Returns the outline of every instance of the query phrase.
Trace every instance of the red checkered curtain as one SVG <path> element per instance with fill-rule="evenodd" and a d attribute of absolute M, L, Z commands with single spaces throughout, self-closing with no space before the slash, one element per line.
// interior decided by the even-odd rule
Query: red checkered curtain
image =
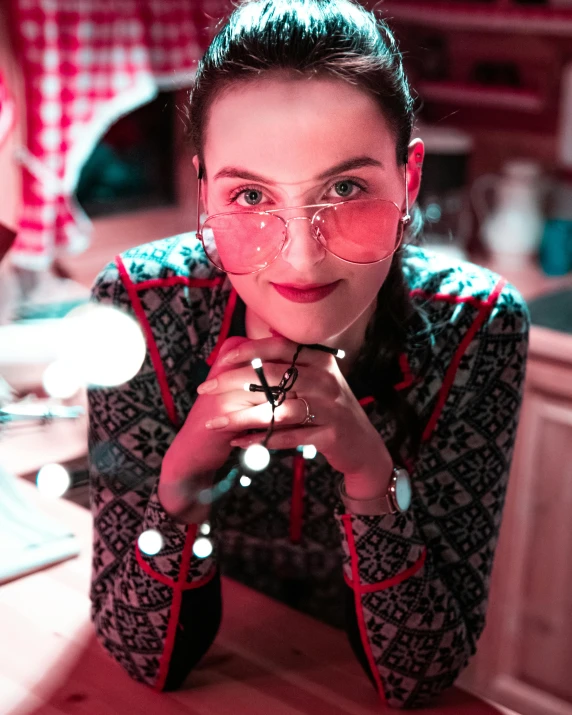
<path fill-rule="evenodd" d="M 15 120 L 15 104 L 9 88 L 1 71 L 0 72 L 0 146 L 1 148 L 13 128 Z"/>
<path fill-rule="evenodd" d="M 49 267 L 58 252 L 79 253 L 89 244 L 91 223 L 73 197 L 81 169 L 102 135 L 119 117 L 152 100 L 159 91 L 191 86 L 197 63 L 216 28 L 217 21 L 231 10 L 230 0 L 13 0 L 11 17 L 12 29 L 25 79 L 27 146 L 21 148 L 17 157 L 23 165 L 23 205 L 18 234 L 10 256 L 15 264 L 37 270 Z"/>

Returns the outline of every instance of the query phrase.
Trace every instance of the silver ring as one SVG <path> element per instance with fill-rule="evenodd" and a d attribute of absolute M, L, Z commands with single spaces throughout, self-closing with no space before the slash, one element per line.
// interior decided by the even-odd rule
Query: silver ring
<path fill-rule="evenodd" d="M 305 420 L 298 424 L 302 425 L 305 425 L 313 422 L 315 418 L 315 415 L 311 414 L 310 406 L 309 405 L 307 401 L 302 397 L 300 397 L 296 398 L 301 400 L 305 403 L 306 409 L 306 415 Z"/>

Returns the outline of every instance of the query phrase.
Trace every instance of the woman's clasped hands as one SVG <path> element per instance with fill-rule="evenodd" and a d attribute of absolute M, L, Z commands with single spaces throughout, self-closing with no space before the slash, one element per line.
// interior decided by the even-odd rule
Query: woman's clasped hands
<path fill-rule="evenodd" d="M 334 469 L 347 475 L 367 472 L 390 459 L 381 438 L 351 390 L 333 355 L 322 351 L 304 347 L 297 360 L 298 375 L 295 383 L 283 403 L 275 408 L 274 430 L 267 443 L 268 449 L 295 449 L 300 445 L 313 444 Z M 219 409 L 205 424 L 205 429 L 216 431 L 227 435 L 231 446 L 246 447 L 263 441 L 272 416 L 272 408 L 263 392 L 247 392 L 249 383 L 261 384 L 251 364 L 253 359 L 260 357 L 268 384 L 272 387 L 277 387 L 290 366 L 298 345 L 284 337 L 271 337 L 256 340 L 247 340 L 225 354 L 220 363 L 222 370 L 215 378 L 210 378 L 198 387 L 199 394 L 216 398 Z M 302 426 L 308 412 L 304 400 L 308 403 L 310 411 L 315 417 L 313 421 Z M 244 430 L 260 429 L 262 433 L 243 435 Z M 246 400 L 251 406 L 239 405 Z"/>
<path fill-rule="evenodd" d="M 184 423 L 164 456 L 159 485 L 159 498 L 168 512 L 193 520 L 205 517 L 206 511 L 193 509 L 197 493 L 212 486 L 214 474 L 227 460 L 234 445 L 246 449 L 249 445 L 263 442 L 272 418 L 272 408 L 264 392 L 248 391 L 248 384 L 261 384 L 252 364 L 253 358 L 260 358 L 269 387 L 277 387 L 290 366 L 298 345 L 284 337 L 271 337 L 256 340 L 232 336 L 224 342 L 205 382 L 198 386 L 198 395 Z M 344 474 L 347 488 L 352 483 L 359 493 L 380 493 L 380 476 L 391 472 L 391 458 L 383 441 L 352 392 L 333 355 L 318 350 L 303 348 L 297 360 L 298 377 L 282 403 L 275 408 L 273 432 L 267 443 L 268 449 L 295 449 L 301 445 L 313 445 L 334 469 Z M 303 397 L 315 418 L 312 422 L 301 426 L 307 415 L 306 403 L 298 397 Z M 255 434 L 247 433 L 253 430 L 261 430 Z"/>

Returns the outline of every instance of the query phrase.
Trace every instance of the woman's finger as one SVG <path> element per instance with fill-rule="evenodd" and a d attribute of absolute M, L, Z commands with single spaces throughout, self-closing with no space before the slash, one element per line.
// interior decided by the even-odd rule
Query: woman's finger
<path fill-rule="evenodd" d="M 321 451 L 322 436 L 326 434 L 326 426 L 305 427 L 285 429 L 273 432 L 266 445 L 268 449 L 275 449 L 279 450 L 288 449 L 295 449 L 302 445 L 312 445 L 319 451 Z M 240 437 L 235 437 L 230 441 L 230 445 L 244 449 L 253 444 L 261 444 L 265 438 L 265 434 L 259 434 Z"/>
<path fill-rule="evenodd" d="M 216 377 L 227 369 L 224 365 L 224 360 L 227 355 L 231 353 L 243 344 L 250 342 L 250 339 L 240 336 L 231 336 L 224 341 L 214 362 L 209 372 L 209 378 L 214 378 Z"/>
<path fill-rule="evenodd" d="M 197 390 L 199 394 L 222 394 L 234 390 L 244 389 L 249 391 L 247 385 L 254 384 L 260 386 L 260 379 L 252 368 L 244 366 L 221 373 L 217 378 L 208 380 L 198 386 Z M 290 391 L 286 391 L 287 397 L 292 392 L 307 393 L 313 390 L 318 386 L 318 391 L 326 389 L 325 381 L 327 373 L 308 365 L 299 371 L 295 383 Z M 269 385 L 274 388 L 279 385 L 286 370 L 291 366 L 283 363 L 279 364 L 266 363 L 263 367 L 265 376 Z M 249 394 L 257 394 L 259 391 L 253 391 Z"/>
<path fill-rule="evenodd" d="M 272 418 L 272 408 L 269 402 L 244 409 L 230 412 L 226 411 L 222 414 L 216 415 L 209 419 L 205 425 L 205 429 L 215 429 L 230 432 L 239 432 L 249 429 L 265 428 L 269 426 Z M 307 415 L 306 404 L 300 399 L 289 399 L 274 409 L 275 424 L 301 425 Z"/>
<path fill-rule="evenodd" d="M 282 360 L 290 366 L 298 345 L 283 337 L 272 337 L 256 340 L 251 340 L 244 342 L 234 349 L 229 351 L 220 362 L 223 367 L 236 366 L 246 363 L 250 363 L 254 358 L 260 358 L 264 362 L 270 360 Z M 295 365 L 315 365 L 325 368 L 337 359 L 332 355 L 323 351 L 308 348 L 302 348 Z"/>
<path fill-rule="evenodd" d="M 270 411 L 271 409 L 270 405 L 267 400 L 264 392 L 254 392 L 248 391 L 244 390 L 232 390 L 220 395 L 217 409 L 219 414 L 226 414 L 229 412 L 235 412 L 247 409 L 253 406 L 257 406 L 267 404 Z M 293 390 L 285 394 L 288 401 L 297 399 L 297 395 Z"/>

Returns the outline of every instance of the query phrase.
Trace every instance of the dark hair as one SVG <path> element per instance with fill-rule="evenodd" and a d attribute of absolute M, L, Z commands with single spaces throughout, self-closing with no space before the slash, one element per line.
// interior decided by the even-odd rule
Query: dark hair
<path fill-rule="evenodd" d="M 206 171 L 203 152 L 209 109 L 215 99 L 244 80 L 257 80 L 270 71 L 287 72 L 299 77 L 318 76 L 334 77 L 363 89 L 376 101 L 395 136 L 397 165 L 406 165 L 414 120 L 414 102 L 402 63 L 402 58 L 394 37 L 386 23 L 352 0 L 247 0 L 239 3 L 215 36 L 198 66 L 187 112 L 189 137 L 198 155 L 201 167 Z M 397 430 L 386 444 L 395 462 L 403 461 L 405 441 L 409 440 L 407 452 L 413 458 L 419 449 L 421 430 L 419 418 L 403 393 L 393 388 L 403 377 L 399 362 L 409 330 L 427 326 L 423 314 L 412 305 L 403 273 L 400 249 L 394 256 L 390 270 L 378 294 L 376 311 L 366 330 L 365 340 L 355 366 L 373 365 L 369 377 L 375 400 L 395 417 Z M 414 237 L 420 228 L 420 211 L 415 211 L 407 234 Z"/>

